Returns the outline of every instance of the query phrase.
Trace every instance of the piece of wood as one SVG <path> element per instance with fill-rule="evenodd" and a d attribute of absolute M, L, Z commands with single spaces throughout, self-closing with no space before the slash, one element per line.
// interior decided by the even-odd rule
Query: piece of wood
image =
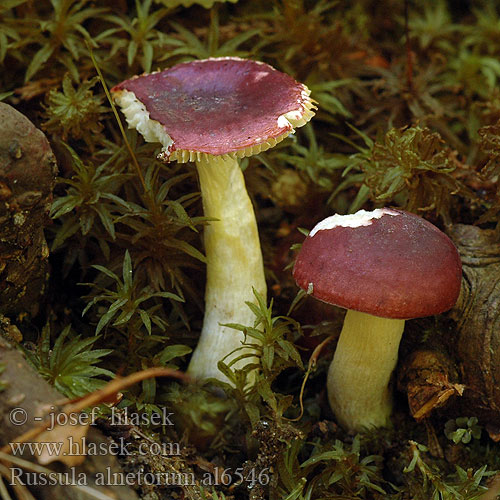
<path fill-rule="evenodd" d="M 53 408 L 57 411 L 58 404 L 65 398 L 57 392 L 37 373 L 29 366 L 21 352 L 0 337 L 0 382 L 4 389 L 1 393 L 0 402 L 0 447 L 12 442 L 19 436 L 40 424 L 38 417 L 45 417 Z M 39 486 L 29 487 L 37 499 L 64 500 L 70 499 L 87 500 L 98 498 L 106 498 L 124 500 L 137 500 L 135 492 L 128 486 L 109 484 L 96 484 L 97 480 L 109 477 L 124 477 L 116 458 L 112 453 L 106 453 L 112 441 L 91 425 L 85 440 L 88 446 L 96 446 L 104 452 L 87 456 L 82 465 L 71 468 L 60 462 L 54 462 L 43 466 L 52 471 L 62 473 L 61 480 L 57 480 L 55 484 L 42 484 L 43 474 L 38 478 Z M 82 488 L 77 488 L 63 484 L 65 477 L 76 482 L 82 478 Z M 25 451 L 22 458 L 38 465 L 36 457 Z M 16 476 L 18 465 L 1 461 Z M 37 481 L 30 474 L 25 478 L 32 483 Z M 26 420 L 21 426 L 17 424 Z M 14 454 L 18 458 L 22 457 L 18 454 Z M 7 484 L 10 478 L 5 478 Z"/>
<path fill-rule="evenodd" d="M 7 315 L 28 313 L 34 316 L 38 311 L 40 298 L 46 283 L 48 268 L 47 260 L 49 253 L 43 230 L 50 222 L 49 213 L 57 169 L 55 159 L 48 141 L 43 133 L 38 129 L 23 115 L 11 106 L 0 102 L 0 313 Z"/>

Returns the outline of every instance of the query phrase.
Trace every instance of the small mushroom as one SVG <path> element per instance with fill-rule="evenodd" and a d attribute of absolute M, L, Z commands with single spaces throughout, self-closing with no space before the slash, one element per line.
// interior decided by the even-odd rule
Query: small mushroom
<path fill-rule="evenodd" d="M 461 262 L 454 244 L 443 232 L 421 217 L 399 210 L 384 208 L 369 212 L 362 210 L 352 215 L 336 215 L 327 218 L 316 225 L 304 242 L 296 260 L 293 275 L 298 285 L 319 300 L 348 309 L 335 353 L 329 369 L 327 383 L 329 402 L 339 423 L 349 430 L 358 431 L 364 428 L 388 425 L 392 407 L 392 400 L 389 383 L 398 358 L 398 349 L 406 319 L 435 315 L 450 309 L 459 297 L 461 279 Z"/>
<path fill-rule="evenodd" d="M 181 63 L 165 71 L 134 77 L 112 88 L 113 99 L 120 105 L 130 127 L 137 129 L 148 142 L 159 142 L 164 146 L 159 156 L 164 161 L 195 162 L 198 171 L 205 215 L 213 220 L 205 229 L 205 248 L 207 263 L 207 279 L 205 295 L 205 316 L 200 340 L 190 362 L 189 371 L 193 377 L 226 379 L 217 367 L 218 361 L 240 346 L 244 335 L 223 325 L 229 323 L 252 325 L 254 318 L 245 301 L 254 302 L 252 287 L 265 299 L 266 287 L 262 257 L 255 215 L 237 159 L 259 153 L 272 147 L 311 119 L 315 107 L 306 87 L 288 76 L 263 63 L 231 57 Z M 239 368 L 252 359 L 239 361 Z"/>

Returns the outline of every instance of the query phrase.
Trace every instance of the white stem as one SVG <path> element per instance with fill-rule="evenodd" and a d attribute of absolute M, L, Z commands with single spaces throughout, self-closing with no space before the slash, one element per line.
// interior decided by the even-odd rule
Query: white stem
<path fill-rule="evenodd" d="M 237 323 L 247 326 L 252 326 L 255 318 L 245 301 L 255 302 L 252 287 L 266 300 L 266 285 L 260 244 L 254 210 L 246 189 L 243 175 L 236 159 L 223 159 L 219 157 L 212 157 L 207 160 L 201 160 L 196 163 L 200 181 L 205 216 L 217 219 L 206 226 L 204 235 L 207 264 L 207 279 L 205 295 L 205 314 L 201 336 L 190 362 L 188 373 L 196 378 L 204 379 L 213 377 L 227 382 L 226 378 L 217 368 L 218 361 L 240 346 L 244 338 L 243 333 L 231 328 L 219 326 L 226 323 Z M 238 363 L 237 368 L 251 361 L 251 357 Z M 237 351 L 236 356 L 242 355 L 242 351 Z"/>
<path fill-rule="evenodd" d="M 328 372 L 327 386 L 330 405 L 338 421 L 344 428 L 358 432 L 364 428 L 388 426 L 392 408 L 392 399 L 389 387 L 390 378 L 397 362 L 399 345 L 404 328 L 405 320 L 382 318 L 348 309 L 334 356 Z"/>

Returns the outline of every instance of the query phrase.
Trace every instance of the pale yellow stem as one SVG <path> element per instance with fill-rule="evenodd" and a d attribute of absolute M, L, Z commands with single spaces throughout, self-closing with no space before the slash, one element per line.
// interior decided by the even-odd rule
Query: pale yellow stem
<path fill-rule="evenodd" d="M 327 382 L 329 402 L 338 422 L 346 429 L 357 431 L 367 428 L 388 426 L 392 408 L 392 398 L 389 386 L 390 379 L 397 362 L 399 345 L 404 328 L 405 320 L 382 318 L 348 309 L 334 356 L 329 369 Z"/>
<path fill-rule="evenodd" d="M 201 336 L 194 352 L 187 372 L 195 378 L 205 379 L 213 377 L 227 382 L 225 377 L 217 368 L 217 362 L 240 345 L 244 338 L 243 333 L 231 328 L 220 326 L 226 323 L 237 323 L 247 326 L 253 326 L 255 317 L 245 303 L 246 301 L 255 302 L 252 287 L 266 300 L 266 285 L 260 244 L 254 210 L 246 189 L 243 175 L 236 159 L 223 159 L 218 156 L 196 162 L 200 181 L 205 216 L 217 219 L 206 226 L 204 235 L 207 264 L 207 280 L 205 294 L 205 314 Z M 240 361 L 238 367 L 251 361 Z M 242 355 L 241 350 L 235 356 Z"/>

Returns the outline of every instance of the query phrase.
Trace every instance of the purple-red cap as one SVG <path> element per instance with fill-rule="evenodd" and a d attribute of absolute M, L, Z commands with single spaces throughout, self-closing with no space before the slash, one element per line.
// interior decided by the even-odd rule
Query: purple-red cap
<path fill-rule="evenodd" d="M 159 140 L 164 146 L 163 159 L 183 161 L 198 160 L 204 155 L 229 155 L 235 157 L 249 156 L 269 148 L 289 135 L 294 129 L 307 123 L 314 114 L 314 102 L 309 98 L 310 91 L 291 77 L 264 63 L 232 57 L 201 60 L 182 63 L 163 71 L 134 77 L 115 86 L 111 91 L 116 102 L 121 106 L 129 124 L 143 134 L 148 141 Z M 151 135 L 150 121 L 159 129 Z"/>
<path fill-rule="evenodd" d="M 459 255 L 453 243 L 443 232 L 421 217 L 401 210 L 383 208 L 368 212 L 362 210 L 353 215 L 329 217 L 316 225 L 305 240 L 296 260 L 293 275 L 298 285 L 316 298 L 328 303 L 386 318 L 405 319 L 435 315 L 450 309 L 455 303 L 460 292 L 462 269 Z"/>

